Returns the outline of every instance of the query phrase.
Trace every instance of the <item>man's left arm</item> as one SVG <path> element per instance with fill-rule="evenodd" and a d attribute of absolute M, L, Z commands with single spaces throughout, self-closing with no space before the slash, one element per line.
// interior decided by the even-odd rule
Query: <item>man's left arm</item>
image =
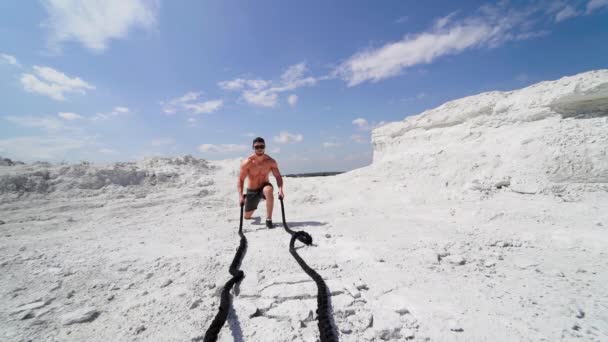
<path fill-rule="evenodd" d="M 277 182 L 277 184 L 279 188 L 279 196 L 284 198 L 283 186 L 283 182 L 282 177 L 278 168 L 278 165 L 275 160 L 273 163 L 271 170 Z"/>

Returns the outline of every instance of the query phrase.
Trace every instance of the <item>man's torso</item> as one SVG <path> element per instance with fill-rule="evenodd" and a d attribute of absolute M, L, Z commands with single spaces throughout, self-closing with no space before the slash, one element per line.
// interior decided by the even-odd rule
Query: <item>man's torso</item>
<path fill-rule="evenodd" d="M 253 157 L 249 157 L 247 161 L 248 167 L 247 169 L 248 183 L 247 189 L 259 189 L 263 184 L 268 182 L 270 173 L 274 164 L 274 160 L 265 154 L 262 160 L 257 160 Z"/>

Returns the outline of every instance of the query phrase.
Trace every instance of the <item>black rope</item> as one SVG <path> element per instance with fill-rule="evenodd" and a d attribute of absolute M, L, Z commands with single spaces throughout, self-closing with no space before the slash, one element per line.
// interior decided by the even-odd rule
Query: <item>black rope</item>
<path fill-rule="evenodd" d="M 315 282 L 317 286 L 317 304 L 318 326 L 320 334 L 320 342 L 335 342 L 339 341 L 331 311 L 330 298 L 330 292 L 322 277 L 318 273 L 308 266 L 302 258 L 297 253 L 294 245 L 296 239 L 307 245 L 312 245 L 312 237 L 307 233 L 303 231 L 295 232 L 288 227 L 286 223 L 284 205 L 282 195 L 280 198 L 282 218 L 284 229 L 291 235 L 290 246 L 290 252 L 300 266 Z"/>
<path fill-rule="evenodd" d="M 221 293 L 221 298 L 219 310 L 207 331 L 206 332 L 203 341 L 206 342 L 213 342 L 217 341 L 218 335 L 228 316 L 231 300 L 230 291 L 235 284 L 241 281 L 244 277 L 244 272 L 239 269 L 247 248 L 247 240 L 242 230 L 243 224 L 243 203 L 240 206 L 240 220 L 239 227 L 240 243 L 233 260 L 229 268 L 229 272 L 233 277 L 227 281 Z"/>

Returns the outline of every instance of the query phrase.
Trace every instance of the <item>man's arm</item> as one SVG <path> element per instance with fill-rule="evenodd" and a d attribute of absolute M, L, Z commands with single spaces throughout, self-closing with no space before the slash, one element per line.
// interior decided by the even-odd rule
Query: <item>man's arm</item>
<path fill-rule="evenodd" d="M 249 164 L 248 161 L 250 160 L 246 159 L 241 164 L 239 177 L 237 183 L 237 188 L 239 196 L 239 200 L 242 198 L 243 194 L 243 189 L 245 178 L 247 177 Z"/>
<path fill-rule="evenodd" d="M 282 177 L 279 170 L 277 162 L 273 160 L 273 164 L 271 168 L 271 170 L 277 182 L 277 184 L 279 188 L 279 195 L 280 197 L 284 197 L 283 190 L 283 182 Z"/>

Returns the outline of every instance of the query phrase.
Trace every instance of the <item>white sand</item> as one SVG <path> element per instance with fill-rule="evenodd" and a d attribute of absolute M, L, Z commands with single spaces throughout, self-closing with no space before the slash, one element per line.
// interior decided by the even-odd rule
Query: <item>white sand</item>
<path fill-rule="evenodd" d="M 287 220 L 294 230 L 304 229 L 312 235 L 316 246 L 298 249 L 303 258 L 323 276 L 331 290 L 335 319 L 342 341 L 412 340 L 417 341 L 505 341 L 608 340 L 608 84 L 607 69 L 539 84 L 513 92 L 483 94 L 454 101 L 401 122 L 387 125 L 373 131 L 374 164 L 334 177 L 285 180 Z M 0 166 L 0 341 L 200 341 L 218 308 L 220 287 L 229 279 L 228 268 L 238 244 L 238 205 L 235 193 L 238 160 L 208 162 L 187 156 L 101 166 L 39 164 Z M 246 276 L 233 299 L 235 310 L 220 336 L 220 341 L 316 341 L 318 334 L 315 318 L 316 288 L 288 253 L 289 236 L 282 229 L 264 230 L 262 222 L 245 223 L 249 247 L 242 266 Z M 280 209 L 276 208 L 273 220 L 280 223 Z"/>

